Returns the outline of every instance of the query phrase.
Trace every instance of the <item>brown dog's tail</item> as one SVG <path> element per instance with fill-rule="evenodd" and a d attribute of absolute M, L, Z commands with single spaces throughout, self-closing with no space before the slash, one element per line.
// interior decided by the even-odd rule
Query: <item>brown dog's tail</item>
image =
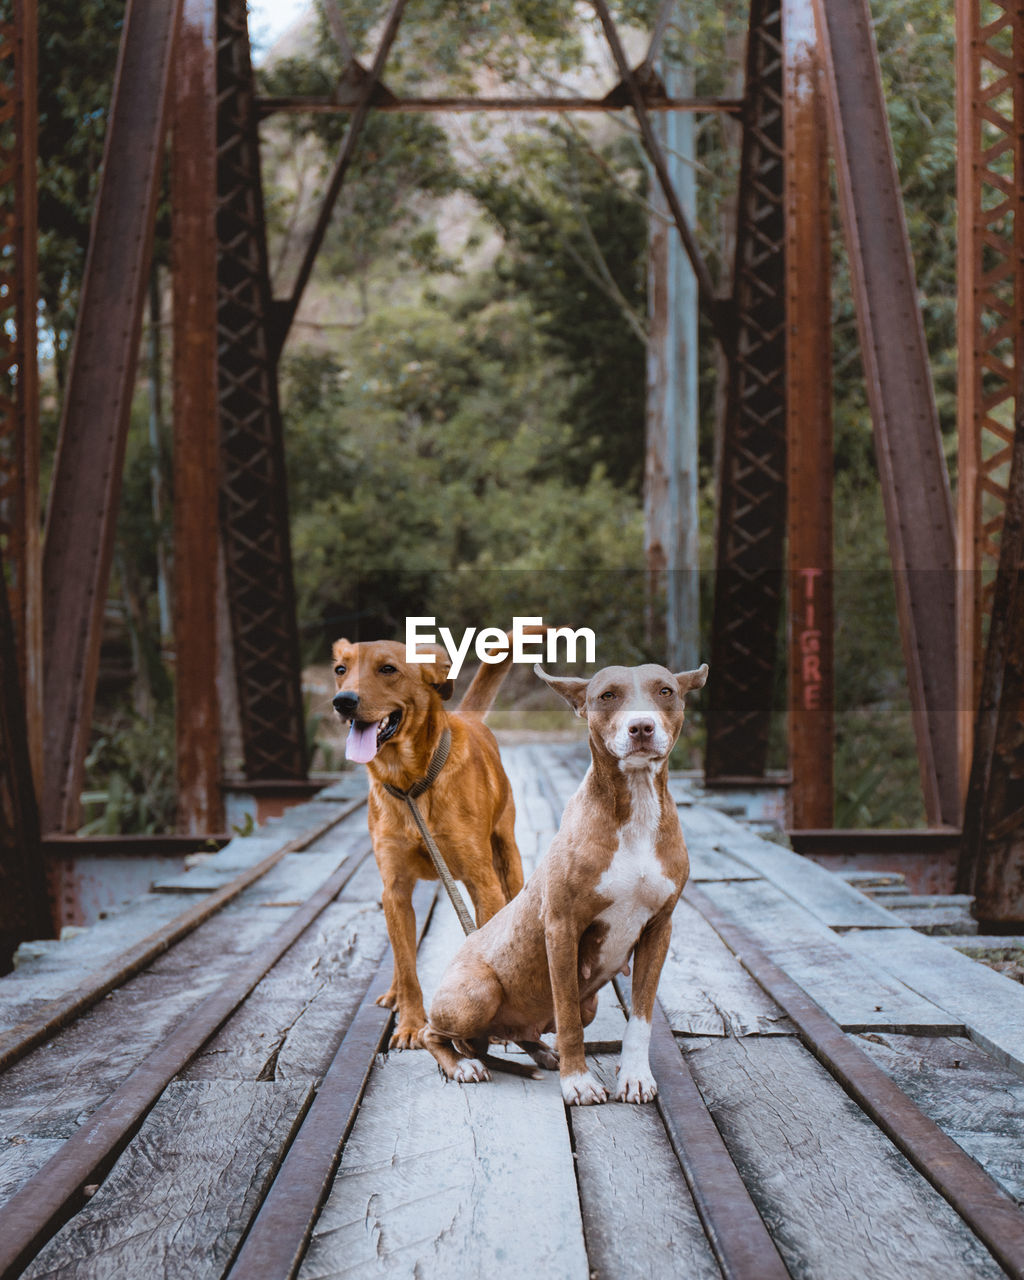
<path fill-rule="evenodd" d="M 509 643 L 509 650 L 498 663 L 481 663 L 457 709 L 460 714 L 472 716 L 481 719 L 486 717 L 492 706 L 500 686 L 504 680 L 512 664 L 512 632 L 506 632 Z M 521 634 L 526 635 L 544 634 L 551 630 L 550 626 L 530 624 L 521 627 Z"/>

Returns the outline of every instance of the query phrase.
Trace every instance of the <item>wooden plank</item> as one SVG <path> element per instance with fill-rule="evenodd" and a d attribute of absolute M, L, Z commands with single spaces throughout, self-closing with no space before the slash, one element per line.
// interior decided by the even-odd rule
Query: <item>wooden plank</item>
<path fill-rule="evenodd" d="M 695 841 L 687 846 L 690 859 L 690 879 L 697 882 L 720 880 L 745 880 L 762 878 L 759 873 L 726 852 L 722 851 L 703 841 Z"/>
<path fill-rule="evenodd" d="M 706 1036 L 765 1034 L 793 1034 L 793 1027 L 775 1004 L 746 972 L 707 922 L 684 898 L 674 912 L 672 937 L 658 991 L 658 996 L 672 1030 L 677 1033 Z"/>
<path fill-rule="evenodd" d="M 59 1035 L 33 1051 L 0 1076 L 0 1111 L 4 1139 L 70 1138 L 152 1049 L 156 1048 L 201 1001 L 222 987 L 229 974 L 278 928 L 291 911 L 246 910 L 233 904 L 155 961 L 150 968 L 110 994 Z M 11 1146 L 11 1175 L 19 1184 L 36 1172 L 36 1143 Z"/>
<path fill-rule="evenodd" d="M 716 844 L 721 838 L 735 833 L 738 824 L 711 806 L 703 804 L 678 805 L 678 813 L 681 826 L 688 845 L 704 842 Z"/>
<path fill-rule="evenodd" d="M 178 1280 L 202 1280 L 221 1274 L 235 1250 L 246 1225 L 262 1199 L 311 1093 L 311 1086 L 219 1081 L 171 1083 L 97 1192 L 39 1254 L 23 1274 L 29 1280 L 53 1277 L 99 1280 L 119 1280 L 131 1276 L 173 1276 Z"/>
<path fill-rule="evenodd" d="M 329 904 L 343 886 L 351 870 L 345 866 L 299 910 L 295 911 L 263 946 L 233 968 L 213 993 L 176 1025 L 171 1033 L 139 1063 L 122 1083 L 93 1113 L 84 1119 L 56 1156 L 10 1198 L 0 1211 L 0 1271 L 5 1273 L 23 1265 L 57 1231 L 85 1185 L 97 1181 L 137 1130 L 167 1086 Z"/>
<path fill-rule="evenodd" d="M 691 1280 L 717 1280 L 722 1275 L 706 1237 L 688 1187 L 655 1106 L 612 1105 L 572 1108 L 569 1112 L 576 1154 L 581 1207 L 588 1255 L 593 1273 L 618 1280 L 648 1280 L 652 1277 L 679 1275 Z M 591 1061 L 594 1074 L 614 1093 L 617 1058 L 604 1056 Z M 637 1205 L 642 1205 L 642 1226 L 637 1219 Z"/>
<path fill-rule="evenodd" d="M 543 1276 L 587 1280 L 590 1276 L 565 1111 L 556 1074 L 537 1082 L 499 1074 L 488 1084 L 460 1085 L 443 1082 L 431 1057 L 423 1052 L 405 1052 L 377 1060 L 331 1190 L 299 1273 L 300 1280 L 387 1275 Z"/>
<path fill-rule="evenodd" d="M 904 924 L 918 932 L 932 936 L 967 936 L 977 934 L 978 922 L 961 907 L 924 907 L 911 905 L 906 908 L 892 908 L 892 913 Z"/>
<path fill-rule="evenodd" d="M 312 1081 L 325 1073 L 387 944 L 386 926 L 379 904 L 339 902 L 327 908 L 308 931 L 262 981 L 244 1003 L 181 1074 L 186 1080 Z"/>
<path fill-rule="evenodd" d="M 833 928 L 902 928 L 903 922 L 860 892 L 842 878 L 784 847 L 761 839 L 740 828 L 716 840 L 717 847 L 770 881 L 823 922 Z"/>
<path fill-rule="evenodd" d="M 839 936 L 774 885 L 761 881 L 709 883 L 700 888 L 712 902 L 751 932 L 768 955 L 846 1030 L 886 1029 L 899 1032 L 928 1027 L 935 1033 L 962 1034 L 963 1021 L 943 1007 L 928 1001 L 873 961 L 850 950 L 848 941 L 883 935 L 916 936 L 910 929 L 872 930 Z"/>
<path fill-rule="evenodd" d="M 866 1276 L 910 1275 L 979 1280 L 1003 1276 L 1002 1270 L 948 1204 L 932 1189 L 810 1054 L 795 1039 L 748 1037 L 683 1042 L 682 1048 L 702 1093 L 794 1280 L 862 1280 Z"/>
<path fill-rule="evenodd" d="M 857 1036 L 857 1043 L 873 1058 L 914 1102 L 970 1155 L 1018 1202 L 1024 1203 L 1024 1080 L 963 1038 L 881 1035 L 869 1033 Z"/>
<path fill-rule="evenodd" d="M 890 931 L 869 931 L 847 935 L 842 941 L 851 953 L 884 971 L 964 1025 L 970 1038 L 1015 1072 L 1024 1073 L 1024 986 L 957 951 L 908 929 L 897 933 Z"/>

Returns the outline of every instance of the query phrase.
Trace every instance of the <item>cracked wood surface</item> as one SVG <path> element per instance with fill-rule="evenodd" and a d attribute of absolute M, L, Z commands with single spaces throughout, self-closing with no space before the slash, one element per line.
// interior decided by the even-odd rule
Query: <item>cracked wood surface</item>
<path fill-rule="evenodd" d="M 867 1033 L 857 1036 L 857 1043 L 874 1059 L 913 1101 L 988 1172 L 1019 1203 L 1024 1203 L 1024 1080 L 965 1038 L 886 1035 Z"/>
<path fill-rule="evenodd" d="M 334 1277 L 417 1276 L 557 1277 L 561 1280 L 587 1280 L 590 1275 L 565 1114 L 556 1074 L 546 1073 L 543 1082 L 498 1075 L 488 1084 L 462 1086 L 443 1082 L 430 1055 L 416 1051 L 392 1054 L 376 1064 L 329 1197 L 315 1229 L 298 1280 L 327 1280 Z"/>
<path fill-rule="evenodd" d="M 573 1108 L 569 1113 L 576 1155 L 580 1197 L 588 1255 L 593 1272 L 608 1280 L 641 1280 L 676 1275 L 691 1280 L 719 1280 L 721 1272 L 705 1234 L 685 1180 L 656 1107 L 608 1104 L 600 1107 Z M 602 1056 L 592 1061 L 595 1073 L 610 1092 L 615 1092 L 617 1057 Z M 642 1207 L 642 1223 L 638 1221 L 638 1205 Z"/>
<path fill-rule="evenodd" d="M 945 1280 L 995 1280 L 1005 1273 L 947 1203 L 906 1160 L 797 1040 L 783 1037 L 684 1041 L 682 1051 L 752 1196 L 766 1222 L 794 1280 L 850 1280 L 897 1275 L 941 1277 Z"/>
<path fill-rule="evenodd" d="M 236 1248 L 247 1221 L 262 1199 L 311 1092 L 308 1085 L 253 1084 L 235 1080 L 169 1084 L 139 1131 L 84 1209 L 49 1242 L 23 1274 L 25 1280 L 106 1280 L 163 1276 L 181 1280 L 206 1280 L 221 1275 Z"/>
<path fill-rule="evenodd" d="M 868 931 L 848 935 L 843 942 L 864 963 L 870 963 L 945 1010 L 951 1021 L 960 1021 L 967 1029 L 970 1039 L 1018 1074 L 1024 1074 L 1024 986 L 959 952 L 911 929 L 895 931 Z"/>
<path fill-rule="evenodd" d="M 899 1032 L 922 1028 L 936 1033 L 957 1034 L 962 1025 L 957 1017 L 912 989 L 890 971 L 886 971 L 869 956 L 856 955 L 848 944 L 857 939 L 891 937 L 903 933 L 916 937 L 909 929 L 866 930 L 860 933 L 839 935 L 767 880 L 708 883 L 701 887 L 713 903 L 749 930 L 763 950 L 845 1029 L 887 1029 Z"/>
<path fill-rule="evenodd" d="M 379 1057 L 300 1276 L 305 1280 L 337 1276 L 478 1274 L 624 1277 L 681 1273 L 699 1280 L 719 1275 L 656 1107 L 616 1104 L 565 1111 L 554 1073 L 537 1082 L 500 1075 L 482 1086 L 446 1084 L 424 1051 Z M 168 1090 L 97 1195 L 36 1261 L 32 1275 L 220 1277 L 265 1189 L 288 1133 L 328 1063 L 385 945 L 379 876 L 372 856 Z M 678 907 L 659 997 L 706 1101 L 794 1276 L 811 1280 L 897 1274 L 987 1277 L 1001 1274 L 984 1248 L 823 1070 L 711 927 L 684 899 Z M 972 989 L 983 1007 L 991 981 L 1014 985 L 965 959 L 950 992 L 941 991 L 943 947 L 929 938 L 899 947 L 910 931 L 898 925 L 843 934 L 830 927 L 875 923 L 828 873 L 794 880 L 798 867 L 718 811 L 685 804 L 695 881 L 842 1023 L 869 1029 L 863 1045 L 925 1110 L 1016 1196 L 1021 1193 L 1024 1085 L 975 1045 L 937 1035 L 960 1027 Z M 291 903 L 310 895 L 344 854 L 355 858 L 368 844 L 364 809 L 302 853 L 291 854 L 216 919 L 0 1078 L 7 1141 L 0 1144 L 0 1203 L 50 1158 L 146 1051 L 291 913 Z M 580 750 L 530 745 L 502 751 L 517 805 L 517 838 L 528 876 L 556 832 L 562 806 L 587 768 Z M 420 947 L 418 968 L 427 1001 L 463 935 L 443 895 Z M 611 1083 L 625 1021 L 610 985 L 585 1036 L 593 1068 Z M 971 1033 L 979 1042 L 1002 1006 L 972 1014 Z M 35 962 L 37 984 L 58 975 L 50 954 Z M 636 1204 L 643 1204 L 643 1230 L 636 1232 Z"/>

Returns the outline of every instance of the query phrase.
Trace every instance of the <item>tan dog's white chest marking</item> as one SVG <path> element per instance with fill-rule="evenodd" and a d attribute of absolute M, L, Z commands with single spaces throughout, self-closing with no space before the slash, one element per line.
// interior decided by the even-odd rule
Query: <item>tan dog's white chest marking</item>
<path fill-rule="evenodd" d="M 611 904 L 597 915 L 596 922 L 607 925 L 607 933 L 601 943 L 594 974 L 604 982 L 622 969 L 645 925 L 677 890 L 677 886 L 665 873 L 655 851 L 656 838 L 660 819 L 660 808 L 650 773 L 632 772 L 628 775 L 632 802 L 630 817 L 620 832 L 618 843 L 610 864 L 602 875 L 596 887 L 598 895 L 612 899 Z"/>

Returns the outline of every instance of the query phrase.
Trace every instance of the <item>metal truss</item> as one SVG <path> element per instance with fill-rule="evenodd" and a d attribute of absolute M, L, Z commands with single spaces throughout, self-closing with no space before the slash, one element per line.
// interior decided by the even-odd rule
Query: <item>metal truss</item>
<path fill-rule="evenodd" d="M 733 296 L 735 339 L 728 351 L 729 373 L 721 458 L 714 606 L 705 769 L 709 780 L 764 775 L 774 691 L 783 579 L 783 543 L 786 520 L 786 400 L 785 377 L 786 309 L 784 185 L 782 14 L 779 0 L 754 0 L 751 11 Z"/>
<path fill-rule="evenodd" d="M 8 604 L 2 560 L 0 556 L 0 968 L 6 968 L 15 947 L 25 939 L 52 935 L 41 851 L 39 817 L 25 729 L 26 719 L 18 674 L 14 627 Z"/>
<path fill-rule="evenodd" d="M 958 626 L 961 774 L 970 768 L 957 888 L 975 895 L 979 919 L 1011 923 L 1024 918 L 1024 569 L 1024 313 L 1024 4 L 1017 0 L 960 0 L 958 7 L 958 104 L 960 235 L 960 354 L 958 544 Z"/>
<path fill-rule="evenodd" d="M 789 686 L 790 825 L 794 828 L 831 828 L 834 817 L 834 787 L 833 454 L 831 345 L 827 338 L 831 328 L 831 231 L 827 126 L 822 69 L 818 55 L 812 0 L 784 0 L 785 90 L 785 141 L 787 324 L 786 363 L 787 394 Z"/>
<path fill-rule="evenodd" d="M 35 6 L 27 0 L 15 0 L 9 22 L 0 25 L 0 546 L 7 565 L 7 583 L 15 635 L 21 689 L 30 709 L 28 728 L 34 776 L 41 779 L 42 651 L 38 406 L 36 343 L 36 36 Z"/>
<path fill-rule="evenodd" d="M 245 0 L 219 0 L 217 28 L 217 357 L 222 470 L 221 520 L 246 773 L 248 780 L 304 778 L 307 764 L 297 621 L 292 573 L 283 438 L 276 373 L 276 350 L 271 335 L 271 302 L 260 177 L 257 126 Z"/>
<path fill-rule="evenodd" d="M 46 830 L 74 830 L 78 825 L 81 783 L 89 739 L 123 465 L 166 138 L 167 107 L 180 0 L 133 0 L 125 15 L 117 77 L 109 115 L 101 181 L 96 204 L 63 408 L 60 436 L 50 491 L 43 568 L 43 607 L 46 672 L 45 689 L 43 819 Z"/>
<path fill-rule="evenodd" d="M 958 825 L 961 811 L 956 749 L 955 545 L 951 499 L 901 193 L 892 146 L 868 0 L 815 0 L 815 12 L 827 77 L 827 95 L 839 191 L 876 450 L 925 807 L 930 825 Z"/>
<path fill-rule="evenodd" d="M 1024 4 L 1019 0 L 960 0 L 958 7 L 958 116 L 960 233 L 958 271 L 960 318 L 959 382 L 958 579 L 959 729 L 961 778 L 965 783 L 970 766 L 975 712 L 981 687 L 984 631 L 991 610 L 1008 481 L 1022 352 L 1021 290 L 1024 285 L 1024 189 L 1021 166 L 1021 132 L 1024 127 Z"/>
<path fill-rule="evenodd" d="M 971 774 L 965 809 L 958 888 L 976 895 L 975 914 L 982 920 L 1010 923 L 1024 920 L 1024 412 L 1018 414 L 1004 514 L 997 576 L 994 584 L 992 613 L 985 656 Z"/>

